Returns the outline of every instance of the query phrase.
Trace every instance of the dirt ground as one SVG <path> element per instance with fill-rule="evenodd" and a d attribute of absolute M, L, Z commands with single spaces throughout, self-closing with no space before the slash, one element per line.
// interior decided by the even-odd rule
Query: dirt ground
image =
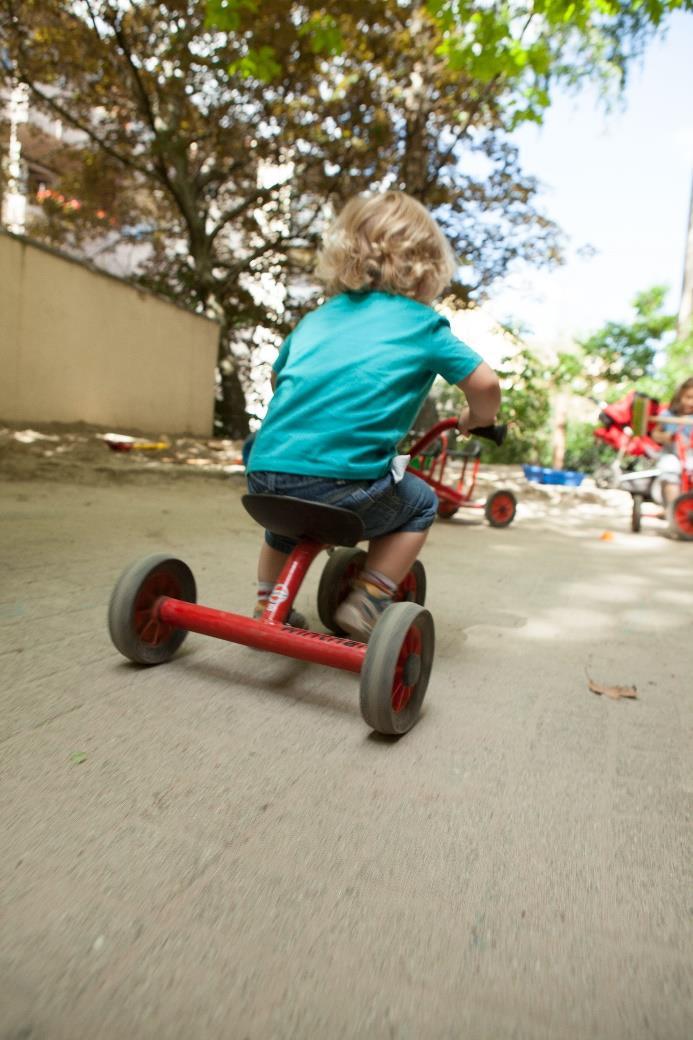
<path fill-rule="evenodd" d="M 217 438 L 152 436 L 136 431 L 110 431 L 104 427 L 82 424 L 69 425 L 54 423 L 28 427 L 24 424 L 0 424 L 0 474 L 4 479 L 24 481 L 38 480 L 70 482 L 94 486 L 129 483 L 159 484 L 191 478 L 223 479 L 234 477 L 243 483 L 245 470 L 241 460 L 243 441 Z M 588 478 L 580 488 L 567 488 L 529 483 L 525 480 L 520 466 L 481 466 L 475 497 L 480 501 L 499 486 L 510 488 L 522 500 L 522 510 L 526 515 L 578 511 L 582 514 L 612 516 L 614 512 L 627 512 L 630 500 L 623 493 L 599 491 Z M 113 449 L 119 447 L 117 438 L 135 443 L 126 451 Z M 458 471 L 453 465 L 449 473 L 456 476 Z"/>
<path fill-rule="evenodd" d="M 397 742 L 374 736 L 359 717 L 358 677 L 191 634 L 169 665 L 143 670 L 121 659 L 109 641 L 104 617 L 119 571 L 134 559 L 162 550 L 185 559 L 195 574 L 201 603 L 246 614 L 252 604 L 259 531 L 243 511 L 239 444 L 190 440 L 160 451 L 110 452 L 98 429 L 0 429 L 0 786 L 3 841 L 0 845 L 0 1040 L 131 1040 L 373 1038 L 381 1040 L 687 1040 L 693 1033 L 690 891 L 692 545 L 668 539 L 662 522 L 647 517 L 638 536 L 629 530 L 629 499 L 617 491 L 532 487 L 515 466 L 485 469 L 479 492 L 507 485 L 519 493 L 518 517 L 508 529 L 492 530 L 476 512 L 435 524 L 423 553 L 437 652 L 421 722 Z M 315 629 L 319 559 L 309 574 L 297 604 Z M 635 688 L 636 698 L 615 699 L 589 691 L 588 681 Z"/>
<path fill-rule="evenodd" d="M 130 430 L 110 431 L 106 428 L 81 423 L 73 425 L 53 423 L 29 427 L 24 424 L 0 425 L 0 475 L 9 480 L 67 480 L 82 484 L 103 485 L 116 481 L 138 481 L 173 480 L 202 472 L 210 476 L 226 476 L 243 472 L 241 456 L 242 441 L 214 438 L 153 436 Z M 120 450 L 109 448 L 109 442 Z M 126 450 L 131 440 L 135 445 Z"/>

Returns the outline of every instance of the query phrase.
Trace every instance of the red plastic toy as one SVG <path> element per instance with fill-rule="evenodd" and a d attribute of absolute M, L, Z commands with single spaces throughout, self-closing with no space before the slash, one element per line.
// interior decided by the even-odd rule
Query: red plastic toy
<path fill-rule="evenodd" d="M 645 456 L 651 458 L 656 456 L 661 449 L 651 436 L 655 426 L 655 417 L 660 409 L 659 401 L 644 394 L 631 392 L 620 401 L 602 406 L 599 417 L 602 425 L 594 430 L 594 436 L 614 449 L 622 456 L 629 455 L 635 457 Z M 644 422 L 638 418 L 638 409 L 644 410 Z M 639 426 L 643 431 L 636 434 L 633 429 Z"/>
<path fill-rule="evenodd" d="M 434 488 L 439 501 L 438 514 L 443 520 L 453 517 L 460 508 L 483 509 L 487 520 L 493 527 L 506 527 L 513 521 L 518 501 L 512 491 L 505 489 L 495 491 L 484 501 L 473 501 L 480 462 L 481 448 L 477 441 L 470 441 L 462 451 L 449 451 L 448 446 L 448 431 L 457 428 L 457 419 L 449 418 L 438 422 L 410 447 L 411 460 L 407 469 Z M 471 433 L 489 439 L 498 444 L 502 443 L 507 429 L 505 425 L 474 429 Z M 457 479 L 450 483 L 446 483 L 446 466 L 450 460 L 461 461 L 461 468 Z M 437 441 L 441 442 L 439 450 L 430 451 Z"/>

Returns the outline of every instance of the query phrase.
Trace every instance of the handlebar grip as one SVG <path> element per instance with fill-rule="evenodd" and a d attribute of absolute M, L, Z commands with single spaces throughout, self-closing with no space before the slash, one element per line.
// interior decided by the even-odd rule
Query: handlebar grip
<path fill-rule="evenodd" d="M 507 431 L 507 424 L 499 424 L 475 428 L 469 431 L 469 435 L 475 435 L 487 439 L 500 446 L 505 439 Z"/>

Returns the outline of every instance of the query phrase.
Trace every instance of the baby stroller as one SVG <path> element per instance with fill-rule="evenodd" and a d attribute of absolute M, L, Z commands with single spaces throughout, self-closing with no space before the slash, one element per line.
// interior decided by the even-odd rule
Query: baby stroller
<path fill-rule="evenodd" d="M 601 488 L 618 488 L 623 486 L 622 481 L 624 476 L 640 471 L 659 455 L 660 447 L 651 437 L 655 425 L 654 418 L 660 410 L 660 401 L 639 392 L 630 392 L 625 398 L 611 404 L 600 404 L 599 419 L 602 425 L 594 430 L 594 437 L 614 449 L 617 455 L 612 462 L 601 465 L 594 472 L 593 477 L 597 486 Z"/>

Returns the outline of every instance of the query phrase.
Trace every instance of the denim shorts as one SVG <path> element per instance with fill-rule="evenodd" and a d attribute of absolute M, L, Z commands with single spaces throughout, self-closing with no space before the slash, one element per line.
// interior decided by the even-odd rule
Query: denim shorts
<path fill-rule="evenodd" d="M 402 480 L 396 484 L 390 473 L 375 481 L 354 481 L 262 471 L 248 474 L 248 488 L 251 493 L 270 493 L 319 502 L 349 510 L 359 515 L 363 523 L 366 541 L 389 533 L 425 531 L 432 524 L 437 512 L 437 497 L 431 487 L 413 474 L 405 473 Z M 292 539 L 265 531 L 266 543 L 280 552 L 289 553 L 297 543 Z"/>

